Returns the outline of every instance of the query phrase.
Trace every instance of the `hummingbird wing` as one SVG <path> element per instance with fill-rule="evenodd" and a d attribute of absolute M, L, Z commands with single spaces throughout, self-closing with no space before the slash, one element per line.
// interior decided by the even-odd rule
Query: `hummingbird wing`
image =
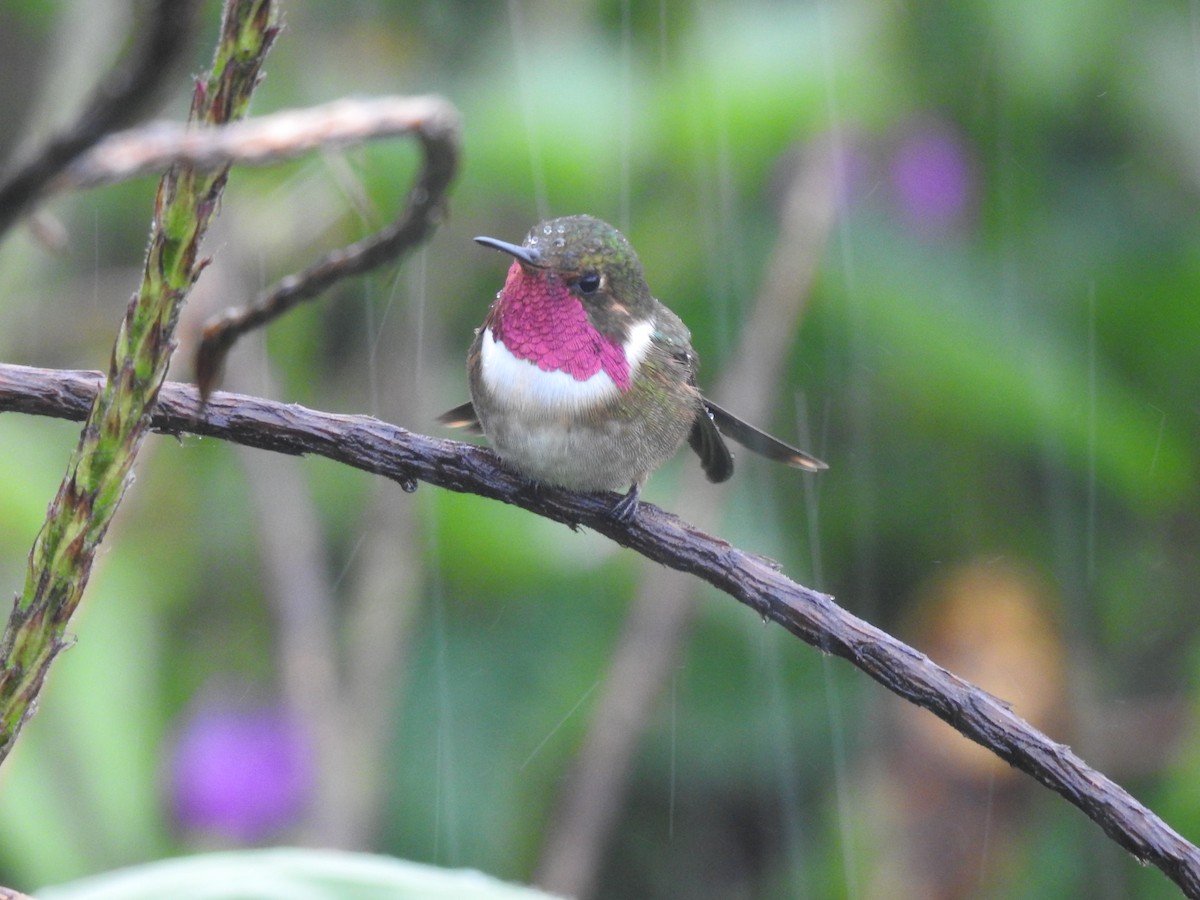
<path fill-rule="evenodd" d="M 705 408 L 696 417 L 688 439 L 691 447 L 700 458 L 702 467 L 709 481 L 719 483 L 728 480 L 733 474 L 733 457 L 716 425 L 710 412 Z"/>
<path fill-rule="evenodd" d="M 812 456 L 777 439 L 740 419 L 705 397 L 703 402 L 713 423 L 720 432 L 745 447 L 767 458 L 797 468 L 813 471 L 818 471 L 828 468 L 827 464 Z"/>
<path fill-rule="evenodd" d="M 704 471 L 709 481 L 716 483 L 724 482 L 732 476 L 734 467 L 732 455 L 714 421 L 712 416 L 704 406 L 701 396 L 701 408 L 695 417 L 688 439 L 689 444 L 699 457 Z M 656 325 L 653 337 L 655 343 L 664 350 L 681 370 L 680 375 L 694 392 L 693 396 L 698 395 L 695 385 L 698 362 L 697 357 L 690 343 L 690 333 L 685 324 L 671 310 L 656 302 Z"/>
<path fill-rule="evenodd" d="M 482 428 L 471 401 L 466 402 L 438 416 L 437 422 L 452 428 L 463 428 L 473 434 L 482 434 Z"/>

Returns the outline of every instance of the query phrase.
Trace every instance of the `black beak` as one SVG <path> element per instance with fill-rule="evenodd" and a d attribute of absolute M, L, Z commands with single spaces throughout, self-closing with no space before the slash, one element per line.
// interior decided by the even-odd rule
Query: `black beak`
<path fill-rule="evenodd" d="M 536 267 L 540 266 L 540 257 L 536 250 L 513 244 L 494 238 L 483 236 L 473 238 L 477 243 L 500 251 L 509 254 L 525 264 Z"/>

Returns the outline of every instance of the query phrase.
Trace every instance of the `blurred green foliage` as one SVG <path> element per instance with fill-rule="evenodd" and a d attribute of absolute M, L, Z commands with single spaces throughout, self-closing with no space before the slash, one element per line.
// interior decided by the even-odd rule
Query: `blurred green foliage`
<path fill-rule="evenodd" d="M 517 241 L 540 216 L 590 212 L 627 230 L 657 295 L 689 322 L 711 386 L 728 362 L 774 244 L 779 188 L 797 149 L 833 135 L 844 166 L 843 203 L 787 367 L 770 385 L 775 433 L 807 436 L 831 469 L 813 482 L 741 454 L 719 533 L 921 646 L 911 609 L 938 574 L 983 560 L 1020 564 L 1047 586 L 1046 628 L 1056 629 L 1068 683 L 1057 717 L 1040 723 L 1193 837 L 1200 836 L 1200 765 L 1193 715 L 1198 653 L 1200 333 L 1200 123 L 1193 6 L 1182 2 L 817 2 L 376 3 L 285 4 L 285 27 L 252 110 L 259 113 L 356 94 L 440 92 L 464 114 L 464 166 L 445 226 L 405 265 L 346 285 L 246 343 L 269 352 L 277 397 L 324 409 L 374 413 L 419 431 L 466 395 L 462 355 L 503 277 L 504 261 L 470 243 L 476 233 Z M 530 881 L 564 775 L 584 735 L 641 570 L 632 555 L 505 507 L 424 487 L 411 496 L 380 480 L 315 460 L 301 464 L 340 615 L 363 575 L 365 544 L 392 539 L 406 568 L 394 595 L 415 609 L 397 643 L 391 707 L 358 711 L 385 722 L 377 814 L 362 844 L 389 855 Z M 230 842 L 175 821 L 170 800 L 172 739 L 201 696 L 279 697 L 283 649 L 262 551 L 262 520 L 243 455 L 211 441 L 151 439 L 74 627 L 80 643 L 57 662 L 39 711 L 0 776 L 0 883 L 23 889 Z M 897 734 L 901 705 L 843 663 L 826 660 L 715 592 L 700 587 L 700 613 L 639 749 L 618 828 L 605 855 L 599 894 L 616 897 L 905 896 L 893 846 L 915 836 L 888 768 L 921 760 Z M 0 247 L 0 359 L 37 365 L 102 369 L 142 257 L 154 185 L 150 179 L 48 202 L 71 236 L 58 254 L 19 228 Z M 401 204 L 417 155 L 401 142 L 233 176 L 209 250 L 216 258 L 182 327 L 185 344 L 206 315 L 387 220 Z M 965 895 L 995 897 L 1174 896 L 1167 879 L 1137 865 L 1076 810 L 1032 785 L 993 774 L 1004 802 L 981 802 L 967 821 L 992 838 L 925 851 L 949 860 L 984 856 Z M 126 3 L 0 3 L 0 119 L 39 135 L 69 117 L 118 47 Z M 0 417 L 0 581 L 13 589 L 77 432 L 75 426 L 9 414 Z M 954 135 L 965 186 L 940 219 L 903 191 L 898 155 L 925 133 Z M 240 390 L 268 390 L 242 348 L 230 369 Z M 670 507 L 680 461 L 650 482 L 647 499 Z M 214 4 L 188 67 L 204 68 L 217 12 Z M 164 114 L 181 118 L 190 86 L 182 76 Z M 380 509 L 400 514 L 407 530 L 381 533 Z M 304 822 L 261 842 L 303 840 Z M 172 377 L 191 377 L 182 355 Z"/>

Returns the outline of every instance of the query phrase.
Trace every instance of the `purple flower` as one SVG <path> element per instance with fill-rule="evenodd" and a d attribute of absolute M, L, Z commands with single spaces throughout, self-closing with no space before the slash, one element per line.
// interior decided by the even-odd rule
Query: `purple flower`
<path fill-rule="evenodd" d="M 208 699 L 197 704 L 179 731 L 171 764 L 172 803 L 177 820 L 188 829 L 214 832 L 236 842 L 249 843 L 264 839 L 295 820 L 309 796 L 314 779 L 312 756 L 308 741 L 299 726 L 279 708 L 267 706 L 249 707 Z"/>
<path fill-rule="evenodd" d="M 962 227 L 972 208 L 975 191 L 974 165 L 968 144 L 953 126 L 942 120 L 925 117 L 913 122 L 897 146 L 891 161 L 891 181 L 901 217 L 909 224 L 927 233 L 944 233 Z"/>

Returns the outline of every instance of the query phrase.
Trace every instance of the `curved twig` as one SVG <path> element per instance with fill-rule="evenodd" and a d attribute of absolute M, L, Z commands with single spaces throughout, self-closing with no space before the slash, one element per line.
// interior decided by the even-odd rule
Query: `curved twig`
<path fill-rule="evenodd" d="M 353 145 L 370 139 L 414 135 L 421 144 L 424 162 L 398 219 L 379 231 L 350 245 L 330 252 L 300 272 L 291 274 L 259 293 L 249 305 L 225 310 L 205 324 L 195 359 L 196 380 L 205 394 L 216 387 L 226 355 L 240 336 L 280 316 L 302 301 L 314 298 L 339 281 L 363 273 L 395 259 L 424 240 L 441 219 L 449 187 L 458 169 L 461 119 L 452 104 L 437 96 L 345 99 L 310 108 L 280 112 L 216 128 L 195 129 L 181 124 L 159 122 L 109 136 L 69 165 L 45 187 L 54 191 L 90 188 L 159 172 L 173 165 L 184 164 L 204 172 L 233 164 L 264 165 L 282 162 L 316 149 Z"/>
<path fill-rule="evenodd" d="M 387 108 L 389 134 L 415 134 L 423 150 L 423 165 L 398 219 L 378 232 L 345 247 L 334 250 L 301 271 L 287 276 L 260 293 L 249 305 L 220 312 L 204 326 L 196 357 L 194 374 L 204 397 L 216 387 L 226 355 L 239 337 L 281 315 L 303 301 L 313 298 L 340 280 L 354 276 L 396 259 L 425 239 L 442 218 L 446 195 L 457 169 L 459 153 L 459 117 L 453 106 L 437 97 L 387 98 L 393 106 Z M 345 143 L 352 139 L 345 131 L 322 137 L 296 128 L 295 133 L 307 139 L 305 149 L 323 143 Z M 322 108 L 339 112 L 370 110 L 352 100 Z M 344 119 L 355 125 L 362 134 L 362 120 L 350 115 Z"/>
<path fill-rule="evenodd" d="M 509 503 L 573 527 L 584 525 L 659 563 L 700 577 L 821 651 L 842 657 L 894 693 L 926 709 L 1075 805 L 1136 858 L 1160 869 L 1190 897 L 1200 899 L 1200 851 L 1117 784 L 1022 719 L 1006 703 L 937 665 L 922 653 L 839 607 L 830 596 L 790 581 L 771 560 L 741 550 L 644 501 L 629 524 L 612 517 L 613 494 L 579 494 L 543 486 L 535 490 L 521 478 L 505 470 L 491 451 L 477 446 L 420 435 L 367 416 L 330 414 L 242 395 L 216 393 L 203 406 L 194 387 L 168 382 L 162 389 L 151 427 L 168 434 L 194 433 L 288 454 L 315 454 L 390 478 L 411 492 L 420 481 Z M 50 370 L 0 364 L 0 409 L 83 420 L 103 379 L 100 373 Z"/>
<path fill-rule="evenodd" d="M 395 137 L 419 131 L 433 132 L 457 130 L 457 114 L 447 102 L 436 96 L 385 96 L 368 98 L 341 99 L 321 105 L 271 113 L 219 127 L 199 129 L 175 122 L 153 122 L 109 135 L 70 164 L 47 188 L 56 191 L 87 189 L 160 173 L 171 165 L 185 164 L 202 171 L 229 165 L 268 165 L 283 162 L 315 150 L 355 145 L 369 140 Z"/>
<path fill-rule="evenodd" d="M 47 189 L 54 178 L 74 160 L 108 134 L 137 120 L 153 102 L 193 33 L 199 0 L 153 0 L 148 25 L 141 31 L 130 59 L 114 68 L 100 83 L 77 120 L 51 139 L 0 184 L 0 234 L 5 233 Z"/>

